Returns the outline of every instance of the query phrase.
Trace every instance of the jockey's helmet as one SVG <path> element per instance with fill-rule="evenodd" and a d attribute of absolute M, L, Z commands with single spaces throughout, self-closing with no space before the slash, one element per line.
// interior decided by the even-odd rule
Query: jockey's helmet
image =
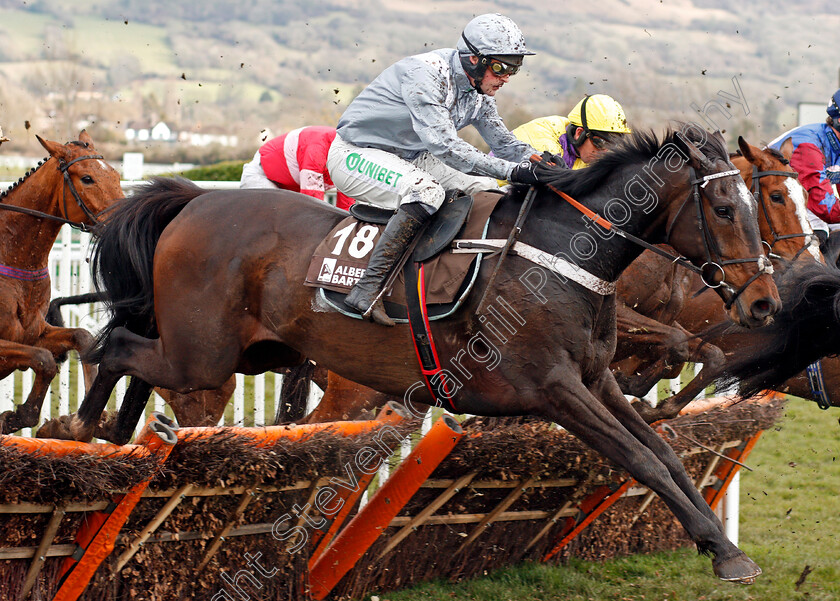
<path fill-rule="evenodd" d="M 488 68 L 499 76 L 516 73 L 522 64 L 523 56 L 535 54 L 526 48 L 524 37 L 518 26 L 509 18 L 497 13 L 490 13 L 474 17 L 464 29 L 456 47 L 459 53 L 461 63 L 465 71 L 473 80 L 474 87 L 480 92 L 480 84 Z M 475 65 L 469 60 L 471 56 L 476 56 L 479 60 Z"/>
<path fill-rule="evenodd" d="M 574 146 L 578 147 L 589 137 L 597 148 L 604 148 L 614 141 L 616 135 L 631 133 L 622 106 L 610 96 L 603 94 L 587 95 L 587 96 L 576 104 L 568 116 L 570 122 L 569 129 Z M 579 127 L 583 128 L 583 134 L 577 137 L 573 133 Z"/>
<path fill-rule="evenodd" d="M 836 128 L 840 128 L 840 88 L 833 95 L 829 101 L 826 111 L 832 122 L 832 125 Z"/>

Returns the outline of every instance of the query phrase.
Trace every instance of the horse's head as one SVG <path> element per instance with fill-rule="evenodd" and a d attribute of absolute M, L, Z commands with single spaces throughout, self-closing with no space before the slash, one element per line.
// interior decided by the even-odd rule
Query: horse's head
<path fill-rule="evenodd" d="M 119 174 L 97 153 L 92 140 L 84 129 L 79 136 L 79 140 L 62 144 L 36 137 L 41 144 L 55 161 L 64 180 L 61 193 L 58 198 L 59 215 L 73 222 L 91 224 L 96 223 L 95 216 L 111 205 L 114 201 L 123 197 Z"/>
<path fill-rule="evenodd" d="M 710 135 L 694 126 L 674 135 L 674 141 L 687 158 L 679 170 L 670 170 L 673 176 L 687 178 L 684 185 L 679 187 L 666 212 L 668 221 L 667 234 L 668 242 L 702 268 L 704 282 L 715 289 L 724 301 L 730 316 L 734 321 L 746 327 L 764 326 L 782 305 L 771 275 L 772 268 L 763 251 L 757 221 L 758 205 L 729 159 L 723 138 L 718 131 Z"/>
<path fill-rule="evenodd" d="M 746 184 L 752 191 L 758 205 L 758 219 L 761 236 L 769 249 L 772 257 L 794 260 L 801 258 L 821 260 L 818 248 L 819 243 L 806 217 L 806 193 L 798 181 L 796 172 L 789 167 L 789 163 L 782 154 L 772 149 L 761 150 L 739 137 L 738 142 L 741 154 L 731 157 L 733 164 L 739 169 Z"/>

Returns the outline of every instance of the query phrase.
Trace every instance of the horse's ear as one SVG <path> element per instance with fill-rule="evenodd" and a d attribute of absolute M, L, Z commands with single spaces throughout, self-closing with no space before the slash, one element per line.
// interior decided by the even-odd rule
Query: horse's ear
<path fill-rule="evenodd" d="M 36 134 L 36 138 L 39 142 L 47 151 L 51 156 L 56 157 L 60 157 L 64 152 L 64 146 L 59 143 L 45 140 Z"/>
<path fill-rule="evenodd" d="M 791 158 L 793 153 L 793 147 L 792 138 L 788 137 L 782 144 L 780 148 L 782 154 L 789 162 Z"/>
<path fill-rule="evenodd" d="M 738 145 L 744 157 L 750 162 L 756 164 L 756 158 L 758 155 L 758 149 L 746 142 L 742 136 L 738 136 Z"/>
<path fill-rule="evenodd" d="M 676 138 L 681 142 L 683 147 L 687 153 L 689 158 L 689 162 L 693 167 L 701 169 L 705 171 L 713 171 L 713 166 L 711 162 L 690 139 L 679 133 Z"/>
<path fill-rule="evenodd" d="M 84 128 L 79 135 L 79 141 L 83 142 L 89 149 L 94 150 L 94 145 L 92 140 L 89 134 L 88 134 Z"/>

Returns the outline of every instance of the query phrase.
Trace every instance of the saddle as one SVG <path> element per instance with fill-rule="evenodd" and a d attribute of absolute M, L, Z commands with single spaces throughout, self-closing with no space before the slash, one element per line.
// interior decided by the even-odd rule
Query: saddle
<path fill-rule="evenodd" d="M 429 307 L 429 319 L 438 319 L 454 311 L 470 290 L 482 257 L 449 252 L 450 243 L 457 237 L 483 239 L 491 213 L 502 196 L 500 191 L 479 192 L 473 196 L 458 194 L 448 195 L 441 207 L 421 234 L 408 261 L 424 265 L 426 300 Z M 321 289 L 318 295 L 331 307 L 347 315 L 360 318 L 359 314 L 344 304 L 343 299 L 363 273 L 378 238 L 394 211 L 357 203 L 350 208 L 351 215 L 334 227 L 314 251 L 304 284 Z M 408 316 L 404 276 L 401 272 L 383 298 L 388 314 L 398 321 L 406 321 Z"/>

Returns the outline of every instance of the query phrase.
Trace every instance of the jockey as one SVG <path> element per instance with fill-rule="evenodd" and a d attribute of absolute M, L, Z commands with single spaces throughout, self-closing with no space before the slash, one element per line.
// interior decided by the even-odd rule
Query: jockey
<path fill-rule="evenodd" d="M 549 116 L 535 119 L 516 128 L 512 132 L 517 138 L 529 144 L 540 152 L 546 151 L 555 156 L 560 156 L 567 167 L 577 169 L 585 167 L 617 140 L 621 135 L 631 133 L 623 109 L 620 104 L 611 97 L 602 93 L 584 97 L 566 117 L 558 116 Z"/>
<path fill-rule="evenodd" d="M 823 243 L 828 235 L 828 230 L 840 228 L 840 197 L 837 187 L 840 182 L 840 90 L 836 90 L 826 109 L 828 116 L 825 122 L 800 126 L 783 134 L 771 142 L 768 146 L 782 152 L 790 161 L 790 165 L 798 174 L 799 181 L 807 192 L 808 197 L 807 206 L 808 220 Z"/>
<path fill-rule="evenodd" d="M 259 148 L 252 161 L 244 165 L 239 188 L 279 188 L 303 193 L 319 200 L 324 200 L 325 191 L 335 189 L 326 167 L 327 155 L 336 133 L 334 128 L 322 126 L 309 126 L 294 130 L 268 141 Z M 355 200 L 338 191 L 336 206 L 347 211 Z"/>
<path fill-rule="evenodd" d="M 534 54 L 526 48 L 523 34 L 512 20 L 499 14 L 480 15 L 467 24 L 455 49 L 443 49 L 405 58 L 387 68 L 351 102 L 338 123 L 338 133 L 331 147 L 327 163 L 331 177 L 341 191 L 365 203 L 397 209 L 374 248 L 366 273 L 355 285 L 345 302 L 373 321 L 390 327 L 394 322 L 386 315 L 380 296 L 382 285 L 417 233 L 443 203 L 446 190 L 461 190 L 468 193 L 499 187 L 494 178 L 533 185 L 543 180 L 552 169 L 547 162 L 529 161 L 535 149 L 517 139 L 507 130 L 496 108 L 494 95 L 521 67 L 524 56 Z M 456 131 L 473 124 L 496 156 L 489 156 L 459 138 Z"/>

